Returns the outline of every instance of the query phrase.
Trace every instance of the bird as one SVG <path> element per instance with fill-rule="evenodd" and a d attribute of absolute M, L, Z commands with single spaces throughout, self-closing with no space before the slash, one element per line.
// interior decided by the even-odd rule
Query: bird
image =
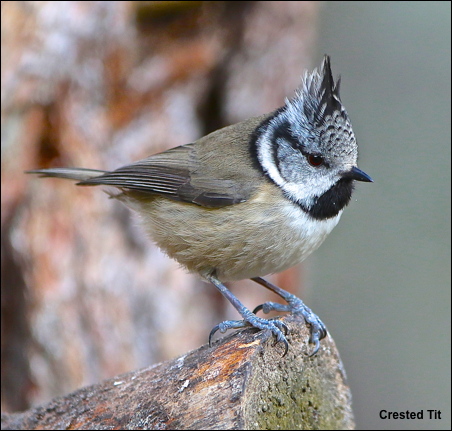
<path fill-rule="evenodd" d="M 310 328 L 309 342 L 315 345 L 310 355 L 315 355 L 328 331 L 323 323 L 301 299 L 264 279 L 266 275 L 280 272 L 301 262 L 320 246 L 338 222 L 351 197 L 356 181 L 373 182 L 372 178 L 357 167 L 358 147 L 349 117 L 339 95 L 340 79 L 334 80 L 329 56 L 325 55 L 320 66 L 304 73 L 294 96 L 286 99 L 284 105 L 272 112 L 219 129 L 193 142 L 170 149 L 111 171 L 68 167 L 30 170 L 26 173 L 75 180 L 79 186 L 113 186 L 115 191 L 108 194 L 139 214 L 145 229 L 151 238 L 165 253 L 191 272 L 212 283 L 240 314 L 242 320 L 228 320 L 215 325 L 209 336 L 209 346 L 216 331 L 251 327 L 264 331 L 276 338 L 275 344 L 284 343 L 284 355 L 288 352 L 287 327 L 281 320 L 258 317 L 256 312 L 285 311 L 301 314 Z M 267 302 L 250 311 L 226 286 L 225 282 L 250 279 L 277 294 L 286 303 Z"/>

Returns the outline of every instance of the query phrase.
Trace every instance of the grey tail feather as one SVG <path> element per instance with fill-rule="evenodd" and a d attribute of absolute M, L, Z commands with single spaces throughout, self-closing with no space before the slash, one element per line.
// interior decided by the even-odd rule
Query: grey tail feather
<path fill-rule="evenodd" d="M 53 168 L 49 169 L 41 169 L 35 170 L 25 171 L 25 173 L 38 174 L 42 177 L 52 177 L 68 179 L 72 180 L 83 181 L 100 176 L 106 173 L 108 171 L 90 169 L 80 168 Z"/>

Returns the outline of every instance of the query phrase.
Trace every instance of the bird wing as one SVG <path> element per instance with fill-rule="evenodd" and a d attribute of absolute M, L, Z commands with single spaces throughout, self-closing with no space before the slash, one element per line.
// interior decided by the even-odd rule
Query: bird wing
<path fill-rule="evenodd" d="M 187 202 L 210 208 L 219 208 L 247 201 L 265 179 L 257 167 L 250 148 L 256 128 L 271 114 L 266 114 L 218 130 L 192 143 L 173 148 L 113 171 L 81 181 L 79 185 L 89 185 L 104 184 L 138 192 L 164 196 L 178 201 Z"/>
<path fill-rule="evenodd" d="M 215 178 L 210 174 L 204 175 L 199 167 L 196 151 L 195 143 L 177 147 L 125 166 L 111 172 L 107 172 L 99 176 L 81 181 L 78 185 L 108 185 L 138 192 L 164 196 L 179 201 L 188 202 L 210 208 L 218 208 L 246 201 L 250 195 L 249 184 L 245 184 L 245 187 L 241 187 L 240 181 L 228 178 Z"/>

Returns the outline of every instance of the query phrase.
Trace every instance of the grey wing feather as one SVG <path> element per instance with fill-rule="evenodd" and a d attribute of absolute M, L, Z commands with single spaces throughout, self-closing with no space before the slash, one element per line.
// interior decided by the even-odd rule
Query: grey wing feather
<path fill-rule="evenodd" d="M 190 150 L 190 145 L 178 147 L 125 166 L 111 172 L 107 172 L 100 176 L 80 182 L 80 185 L 94 185 L 101 184 L 114 186 L 143 192 L 172 195 L 177 196 L 177 189 L 189 180 L 190 176 L 188 159 Z"/>

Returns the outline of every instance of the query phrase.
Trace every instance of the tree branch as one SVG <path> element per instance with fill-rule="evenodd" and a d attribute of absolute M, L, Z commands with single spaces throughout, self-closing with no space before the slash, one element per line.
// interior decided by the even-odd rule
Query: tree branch
<path fill-rule="evenodd" d="M 80 389 L 66 396 L 58 398 L 46 405 L 20 413 L 2 415 L 2 429 L 242 429 L 353 429 L 354 425 L 351 407 L 351 395 L 345 380 L 345 373 L 333 340 L 330 336 L 323 340 L 318 354 L 313 357 L 307 355 L 313 345 L 306 345 L 309 335 L 309 330 L 300 317 L 290 315 L 283 318 L 290 331 L 287 337 L 290 345 L 288 354 L 283 358 L 283 344 L 274 345 L 274 338 L 267 338 L 265 333 L 245 330 L 222 339 L 211 348 L 204 346 L 176 359 L 158 364 L 148 368 L 121 375 L 92 386 Z"/>

